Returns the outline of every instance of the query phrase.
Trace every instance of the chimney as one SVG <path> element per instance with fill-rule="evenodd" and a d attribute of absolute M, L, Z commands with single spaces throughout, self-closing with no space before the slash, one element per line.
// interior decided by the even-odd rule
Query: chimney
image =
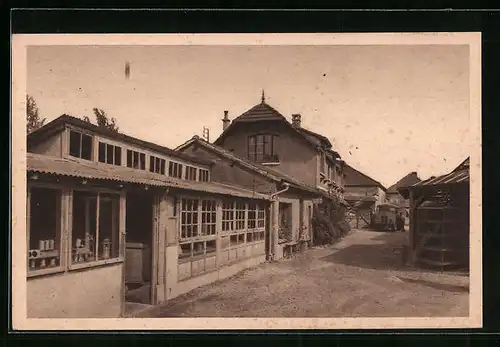
<path fill-rule="evenodd" d="M 223 125 L 223 131 L 225 131 L 227 129 L 231 122 L 229 118 L 228 117 L 228 111 L 226 111 L 228 110 L 224 111 L 224 118 L 222 119 Z"/>
<path fill-rule="evenodd" d="M 292 114 L 292 123 L 293 127 L 298 128 L 302 127 L 301 126 L 301 115 L 299 114 Z"/>

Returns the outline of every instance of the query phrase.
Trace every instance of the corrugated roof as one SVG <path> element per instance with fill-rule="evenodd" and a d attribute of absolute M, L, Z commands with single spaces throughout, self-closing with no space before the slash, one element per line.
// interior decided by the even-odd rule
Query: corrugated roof
<path fill-rule="evenodd" d="M 60 157 L 54 157 L 31 153 L 27 153 L 27 170 L 31 172 L 89 179 L 113 181 L 119 182 L 148 185 L 150 186 L 175 188 L 217 194 L 259 199 L 270 199 L 266 195 L 241 188 L 215 182 L 199 182 L 176 179 L 167 176 L 140 170 L 119 166 L 73 160 Z"/>
<path fill-rule="evenodd" d="M 70 124 L 75 126 L 109 138 L 122 141 L 149 149 L 157 152 L 188 161 L 200 164 L 209 165 L 213 164 L 212 162 L 204 160 L 181 153 L 167 147 L 139 139 L 125 134 L 112 131 L 95 125 L 78 118 L 67 115 L 62 115 L 54 120 L 33 132 L 28 135 L 28 148 L 32 145 L 40 142 L 55 132 L 63 129 L 66 124 Z"/>

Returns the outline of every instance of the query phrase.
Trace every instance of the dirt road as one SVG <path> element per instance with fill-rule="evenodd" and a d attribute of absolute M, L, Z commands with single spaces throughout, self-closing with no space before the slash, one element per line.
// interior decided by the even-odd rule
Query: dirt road
<path fill-rule="evenodd" d="M 413 269 L 406 267 L 402 264 L 399 249 L 408 233 L 386 233 L 362 231 L 355 231 L 333 246 L 326 248 L 312 248 L 292 259 L 271 263 L 267 263 L 245 271 L 231 278 L 195 290 L 171 301 L 156 312 L 155 316 L 162 317 L 321 317 L 442 316 L 468 316 L 468 277 L 462 274 L 451 274 Z"/>

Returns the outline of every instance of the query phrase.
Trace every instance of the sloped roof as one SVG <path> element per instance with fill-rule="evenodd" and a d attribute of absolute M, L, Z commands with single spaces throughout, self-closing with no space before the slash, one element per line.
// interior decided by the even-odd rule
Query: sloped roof
<path fill-rule="evenodd" d="M 421 180 L 418 176 L 417 172 L 410 172 L 405 176 L 398 181 L 387 189 L 387 193 L 398 193 L 397 187 L 401 187 L 410 186 L 421 181 Z"/>
<path fill-rule="evenodd" d="M 421 181 L 409 186 L 404 186 L 398 187 L 398 191 L 403 197 L 408 198 L 410 190 L 426 187 L 430 187 L 432 186 L 437 188 L 450 185 L 463 185 L 469 184 L 470 179 L 469 164 L 469 157 L 458 166 L 454 170 L 447 174 L 439 176 L 433 176 L 428 179 Z"/>
<path fill-rule="evenodd" d="M 198 136 L 194 136 L 194 137 L 176 148 L 176 150 L 180 151 L 194 143 L 198 144 L 216 153 L 232 162 L 237 163 L 246 168 L 264 176 L 276 182 L 286 181 L 287 182 L 296 188 L 304 190 L 319 196 L 329 197 L 327 193 L 281 172 L 259 164 L 252 162 L 240 157 L 229 151 L 219 146 L 210 143 L 202 139 Z M 341 203 L 348 204 L 342 199 L 340 199 Z"/>
<path fill-rule="evenodd" d="M 345 179 L 345 187 L 352 186 L 375 186 L 379 187 L 385 191 L 387 189 L 379 182 L 349 165 L 346 163 L 344 167 Z"/>
<path fill-rule="evenodd" d="M 157 187 L 168 187 L 210 193 L 240 197 L 260 199 L 270 199 L 266 195 L 242 188 L 216 182 L 208 182 L 186 181 L 147 171 L 139 170 L 121 166 L 110 165 L 92 162 L 86 162 L 75 160 L 32 153 L 27 153 L 27 171 L 35 173 L 46 174 L 79 178 L 110 181 L 137 184 L 142 184 Z"/>
<path fill-rule="evenodd" d="M 267 121 L 280 121 L 287 125 L 290 129 L 298 134 L 308 143 L 315 148 L 322 146 L 327 148 L 331 148 L 332 144 L 326 137 L 304 128 L 296 128 L 278 111 L 264 101 L 254 106 L 233 120 L 230 124 L 214 142 L 215 145 L 220 144 L 221 141 L 235 124 L 239 124 L 248 122 Z M 337 152 L 333 151 L 331 152 L 340 158 L 340 156 Z"/>
<path fill-rule="evenodd" d="M 202 159 L 190 156 L 160 145 L 139 139 L 125 134 L 112 131 L 87 122 L 75 117 L 67 115 L 62 115 L 54 120 L 33 132 L 28 135 L 28 148 L 44 140 L 49 136 L 59 131 L 63 130 L 65 125 L 69 124 L 109 138 L 125 142 L 139 146 L 170 156 L 199 164 L 210 165 L 214 163 Z"/>

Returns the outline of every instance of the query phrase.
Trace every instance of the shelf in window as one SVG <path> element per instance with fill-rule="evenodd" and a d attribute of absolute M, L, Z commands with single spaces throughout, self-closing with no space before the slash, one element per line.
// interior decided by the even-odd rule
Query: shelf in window
<path fill-rule="evenodd" d="M 28 270 L 27 277 L 27 278 L 31 278 L 40 276 L 56 274 L 61 273 L 65 272 L 64 271 L 61 266 L 56 266 L 58 267 L 49 267 L 41 269 L 33 270 Z"/>
<path fill-rule="evenodd" d="M 106 265 L 115 264 L 123 262 L 125 260 L 121 257 L 117 258 L 105 259 L 101 260 L 88 262 L 72 264 L 69 266 L 69 270 L 78 270 L 87 268 L 91 268 Z"/>

